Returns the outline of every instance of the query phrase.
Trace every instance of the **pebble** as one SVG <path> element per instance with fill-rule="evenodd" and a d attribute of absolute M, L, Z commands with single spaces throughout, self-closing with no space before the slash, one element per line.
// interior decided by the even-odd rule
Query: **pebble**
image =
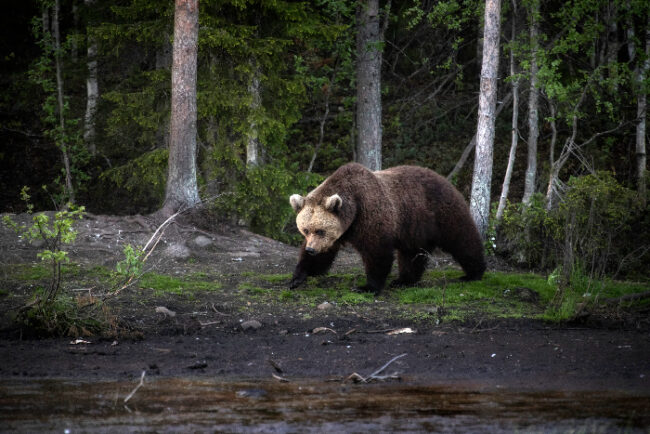
<path fill-rule="evenodd" d="M 328 310 L 333 308 L 335 306 L 327 301 L 322 303 L 317 306 L 317 309 L 322 310 Z"/>
<path fill-rule="evenodd" d="M 243 330 L 250 330 L 248 329 L 256 330 L 261 329 L 262 325 L 259 321 L 255 320 L 249 320 L 241 323 L 241 326 Z"/>

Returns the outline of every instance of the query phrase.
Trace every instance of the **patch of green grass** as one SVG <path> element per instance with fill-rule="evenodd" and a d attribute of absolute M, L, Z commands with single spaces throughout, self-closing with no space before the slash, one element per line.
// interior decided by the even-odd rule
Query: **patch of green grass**
<path fill-rule="evenodd" d="M 266 282 L 274 284 L 290 282 L 289 281 L 291 278 L 291 274 L 287 273 L 282 274 L 262 274 L 255 276 L 257 279 L 262 280 Z"/>
<path fill-rule="evenodd" d="M 33 281 L 37 281 L 51 278 L 52 272 L 51 268 L 43 264 L 13 264 L 13 265 L 3 267 L 3 271 L 7 274 L 9 278 L 17 280 Z M 62 277 L 73 277 L 79 275 L 81 268 L 79 264 L 71 263 L 63 264 L 61 267 Z"/>
<path fill-rule="evenodd" d="M 249 282 L 243 282 L 238 285 L 238 289 L 245 291 L 249 294 L 258 295 L 265 295 L 269 293 L 269 290 L 255 285 Z"/>
<path fill-rule="evenodd" d="M 355 304 L 372 303 L 374 300 L 374 295 L 369 293 L 345 292 L 338 297 L 338 302 L 342 304 L 357 305 Z"/>
<path fill-rule="evenodd" d="M 511 292 L 518 288 L 527 288 L 537 293 L 541 300 L 550 300 L 554 294 L 555 288 L 547 282 L 545 278 L 534 274 L 517 274 L 494 272 L 487 272 L 481 281 L 464 282 L 458 281 L 456 275 L 463 275 L 454 271 L 439 278 L 439 272 L 433 272 L 431 276 L 427 276 L 427 281 L 433 279 L 434 286 L 428 287 L 419 287 L 407 288 L 399 292 L 399 301 L 404 304 L 419 303 L 427 303 L 439 305 L 443 304 L 443 297 L 445 305 L 455 305 L 474 301 L 503 299 Z"/>
<path fill-rule="evenodd" d="M 477 314 L 495 317 L 520 318 L 526 316 L 534 316 L 541 313 L 541 305 L 546 305 L 552 298 L 555 293 L 555 287 L 549 284 L 544 277 L 533 274 L 487 272 L 481 281 L 464 282 L 457 280 L 463 273 L 457 270 L 437 270 L 426 274 L 423 285 L 431 284 L 431 286 L 422 286 L 404 289 L 397 292 L 398 301 L 403 304 L 428 304 L 442 307 L 444 313 L 441 317 L 445 320 L 458 319 Z"/>
<path fill-rule="evenodd" d="M 145 273 L 139 280 L 139 284 L 140 288 L 149 288 L 154 290 L 156 294 L 166 293 L 183 294 L 195 291 L 209 291 L 216 290 L 221 288 L 221 284 L 217 282 L 212 282 L 196 279 L 190 276 L 183 279 L 155 273 Z"/>
<path fill-rule="evenodd" d="M 609 279 L 601 280 L 597 280 L 591 279 L 582 273 L 574 273 L 571 277 L 571 283 L 566 287 L 556 292 L 554 297 L 541 317 L 546 320 L 553 321 L 564 321 L 572 318 L 583 309 L 593 307 L 602 299 L 613 298 L 618 298 L 626 295 L 644 292 L 650 290 L 650 285 L 638 282 L 614 281 Z M 623 306 L 629 306 L 635 304 L 639 306 L 643 306 L 649 304 L 650 300 L 642 300 L 640 301 L 623 303 Z"/>

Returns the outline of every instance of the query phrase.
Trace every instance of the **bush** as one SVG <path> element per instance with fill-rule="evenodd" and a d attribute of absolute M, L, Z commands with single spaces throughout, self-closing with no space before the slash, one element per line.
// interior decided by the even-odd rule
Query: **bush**
<path fill-rule="evenodd" d="M 534 196 L 529 206 L 509 204 L 499 227 L 499 253 L 506 254 L 521 264 L 547 270 L 560 267 L 563 283 L 568 283 L 576 270 L 592 279 L 599 279 L 607 275 L 615 276 L 621 274 L 649 277 L 649 271 L 645 265 L 650 258 L 650 220 L 647 207 L 643 208 L 634 191 L 619 185 L 611 172 L 598 172 L 587 176 L 573 177 L 569 180 L 566 190 L 558 208 L 546 211 L 542 195 Z"/>

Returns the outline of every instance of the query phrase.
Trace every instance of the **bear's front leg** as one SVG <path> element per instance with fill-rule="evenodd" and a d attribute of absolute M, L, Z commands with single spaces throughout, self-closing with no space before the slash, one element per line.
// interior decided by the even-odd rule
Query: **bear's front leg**
<path fill-rule="evenodd" d="M 307 253 L 305 247 L 306 243 L 303 243 L 300 253 L 298 262 L 294 271 L 292 279 L 289 284 L 289 288 L 293 289 L 301 285 L 305 281 L 308 276 L 313 276 L 326 274 L 335 259 L 339 249 L 339 245 L 335 244 L 331 249 L 325 252 L 314 254 Z"/>

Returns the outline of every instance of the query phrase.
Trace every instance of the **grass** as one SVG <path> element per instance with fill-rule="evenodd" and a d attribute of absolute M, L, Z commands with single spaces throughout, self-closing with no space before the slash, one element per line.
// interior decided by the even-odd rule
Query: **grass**
<path fill-rule="evenodd" d="M 52 272 L 51 268 L 43 264 L 14 264 L 9 266 L 4 266 L 2 271 L 6 274 L 8 278 L 23 281 L 37 281 L 50 279 Z M 81 271 L 80 265 L 73 263 L 65 263 L 61 265 L 62 277 L 74 277 L 79 275 Z"/>
<path fill-rule="evenodd" d="M 453 269 L 427 271 L 417 286 L 385 290 L 379 298 L 391 311 L 414 320 L 433 319 L 446 321 L 476 318 L 534 318 L 557 322 L 573 318 L 583 309 L 598 306 L 603 299 L 648 291 L 650 285 L 646 283 L 606 280 L 598 281 L 591 280 L 582 275 L 572 276 L 572 285 L 561 290 L 544 276 L 530 273 L 487 272 L 481 281 L 461 282 L 462 271 Z M 351 289 L 364 283 L 365 279 L 362 269 L 350 272 L 311 278 L 300 289 L 288 290 L 286 285 L 291 278 L 290 274 L 263 274 L 250 272 L 229 276 L 217 276 L 202 272 L 173 276 L 151 272 L 143 275 L 138 282 L 139 287 L 153 290 L 155 295 L 173 294 L 195 297 L 201 292 L 219 290 L 223 288 L 236 288 L 236 297 L 242 301 L 242 305 L 279 304 L 288 309 L 305 307 L 312 308 L 325 301 L 341 306 L 374 305 L 376 297 L 372 294 L 355 292 Z M 84 267 L 72 263 L 62 265 L 65 286 L 78 285 L 82 287 L 90 281 L 103 282 L 110 278 L 111 270 L 103 266 Z M 17 264 L 0 268 L 7 281 L 21 284 L 26 281 L 41 283 L 49 279 L 51 271 L 43 264 Z M 650 300 L 624 303 L 624 307 L 650 306 Z"/>
<path fill-rule="evenodd" d="M 556 288 L 549 284 L 545 278 L 534 274 L 488 272 L 481 281 L 463 282 L 457 279 L 462 276 L 462 272 L 457 270 L 437 270 L 427 273 L 418 287 L 407 288 L 397 291 L 395 296 L 399 303 L 407 305 L 416 304 L 426 304 L 442 307 L 443 319 L 463 319 L 477 314 L 492 317 L 511 318 L 534 317 L 542 312 L 542 306 L 552 299 Z"/>
<path fill-rule="evenodd" d="M 144 274 L 139 280 L 138 287 L 152 289 L 157 296 L 164 293 L 181 294 L 197 291 L 213 291 L 221 288 L 221 284 L 217 282 L 203 280 L 193 275 L 183 278 L 179 278 L 150 272 Z"/>

